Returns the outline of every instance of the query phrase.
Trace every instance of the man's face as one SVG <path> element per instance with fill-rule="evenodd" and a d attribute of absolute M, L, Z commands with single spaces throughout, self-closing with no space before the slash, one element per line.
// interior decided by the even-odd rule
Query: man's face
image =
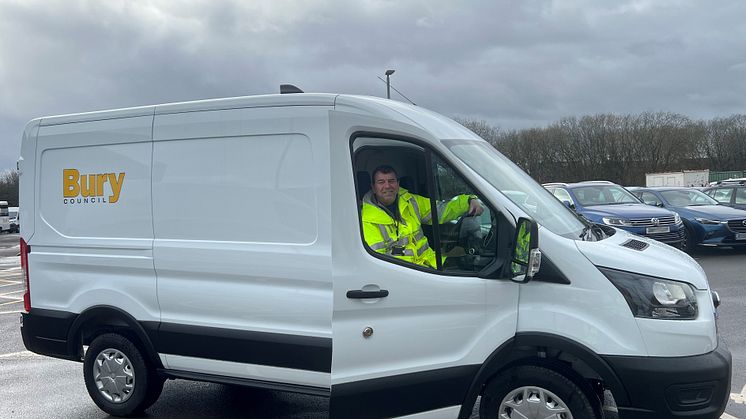
<path fill-rule="evenodd" d="M 398 194 L 399 186 L 398 180 L 395 173 L 386 173 L 378 172 L 374 175 L 372 189 L 378 201 L 386 205 L 391 205 L 395 200 Z"/>

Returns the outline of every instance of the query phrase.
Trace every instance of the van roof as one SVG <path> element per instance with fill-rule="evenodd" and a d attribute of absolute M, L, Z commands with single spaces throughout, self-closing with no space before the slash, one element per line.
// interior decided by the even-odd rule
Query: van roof
<path fill-rule="evenodd" d="M 461 125 L 436 113 L 417 106 L 378 97 L 321 93 L 299 93 L 297 94 L 276 94 L 202 100 L 154 105 L 72 114 L 43 117 L 39 118 L 41 126 L 111 119 L 203 111 L 262 107 L 319 106 L 335 107 L 335 109 L 395 120 L 404 123 L 418 125 L 440 138 L 477 138 L 473 133 Z"/>

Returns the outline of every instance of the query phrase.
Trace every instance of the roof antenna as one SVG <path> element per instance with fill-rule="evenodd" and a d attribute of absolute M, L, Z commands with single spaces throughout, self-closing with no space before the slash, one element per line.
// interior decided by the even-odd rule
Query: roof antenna
<path fill-rule="evenodd" d="M 302 90 L 294 85 L 290 84 L 281 84 L 280 87 L 280 93 L 283 94 L 304 93 Z"/>

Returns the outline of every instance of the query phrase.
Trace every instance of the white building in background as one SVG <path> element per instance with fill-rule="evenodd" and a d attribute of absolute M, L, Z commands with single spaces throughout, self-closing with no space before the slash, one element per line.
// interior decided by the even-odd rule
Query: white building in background
<path fill-rule="evenodd" d="M 707 186 L 709 181 L 709 170 L 687 170 L 674 172 L 652 173 L 646 173 L 646 187 L 657 186 L 683 186 L 692 187 Z"/>

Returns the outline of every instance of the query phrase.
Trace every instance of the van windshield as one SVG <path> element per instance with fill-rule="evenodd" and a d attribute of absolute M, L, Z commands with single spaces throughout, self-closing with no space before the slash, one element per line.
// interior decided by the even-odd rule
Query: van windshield
<path fill-rule="evenodd" d="M 454 154 L 458 158 L 532 217 L 539 224 L 556 234 L 575 239 L 585 235 L 586 225 L 578 217 L 516 165 L 485 141 L 463 140 L 444 140 L 443 142 Z"/>

